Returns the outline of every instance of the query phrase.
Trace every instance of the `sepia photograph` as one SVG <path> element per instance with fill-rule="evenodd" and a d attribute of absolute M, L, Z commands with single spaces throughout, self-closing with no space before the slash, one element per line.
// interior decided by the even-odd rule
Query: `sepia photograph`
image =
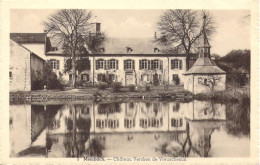
<path fill-rule="evenodd" d="M 114 157 L 114 159 L 122 160 L 127 157 L 250 157 L 250 10 L 203 10 L 181 9 L 157 10 L 110 10 L 66 9 L 49 10 L 27 9 L 11 9 L 10 14 L 10 52 L 9 75 L 10 106 L 9 113 L 10 148 L 10 157 L 34 157 L 57 158 L 78 157 Z"/>
<path fill-rule="evenodd" d="M 159 3 L 137 2 L 124 4 L 111 1 L 98 4 L 90 1 L 82 3 L 60 2 L 23 2 L 4 0 L 0 5 L 1 9 L 0 40 L 1 93 L 0 114 L 0 164 L 88 164 L 189 164 L 216 164 L 237 162 L 255 165 L 259 160 L 259 118 L 259 90 L 259 55 L 257 43 L 259 39 L 259 32 L 255 28 L 260 25 L 255 16 L 260 13 L 253 6 L 259 2 L 234 3 L 234 7 L 228 2 L 197 3 L 179 3 L 171 0 Z"/>

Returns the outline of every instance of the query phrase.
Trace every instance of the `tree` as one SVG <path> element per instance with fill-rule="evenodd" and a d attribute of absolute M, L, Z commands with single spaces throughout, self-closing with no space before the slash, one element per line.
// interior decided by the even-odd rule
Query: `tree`
<path fill-rule="evenodd" d="M 158 42 L 170 47 L 169 49 L 175 50 L 178 49 L 183 49 L 186 55 L 186 70 L 190 69 L 189 68 L 189 63 L 191 52 L 195 47 L 197 43 L 198 38 L 202 35 L 203 31 L 203 26 L 204 24 L 205 31 L 208 37 L 212 36 L 215 31 L 215 22 L 213 17 L 209 13 L 205 11 L 191 10 L 166 10 L 162 15 L 157 23 L 157 27 L 161 34 L 156 40 Z M 203 20 L 205 17 L 205 26 Z"/>
<path fill-rule="evenodd" d="M 48 17 L 48 21 L 44 22 L 44 25 L 49 34 L 51 33 L 60 35 L 60 42 L 63 43 L 63 53 L 71 58 L 72 64 L 71 63 L 72 75 L 72 85 L 75 89 L 76 75 L 76 65 L 78 59 L 79 61 L 81 57 L 86 55 L 92 52 L 98 51 L 98 47 L 104 40 L 104 35 L 100 33 L 94 33 L 96 34 L 91 33 L 91 29 L 93 25 L 90 22 L 91 16 L 93 15 L 89 11 L 81 9 L 64 9 L 56 11 L 57 12 Z"/>

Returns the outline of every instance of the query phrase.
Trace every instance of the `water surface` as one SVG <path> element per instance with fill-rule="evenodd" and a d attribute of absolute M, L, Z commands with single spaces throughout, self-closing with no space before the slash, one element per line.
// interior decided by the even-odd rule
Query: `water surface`
<path fill-rule="evenodd" d="M 132 157 L 173 156 L 196 157 L 246 157 L 250 156 L 250 114 L 249 107 L 237 104 L 229 105 L 197 100 L 187 103 L 156 101 L 98 102 L 100 103 L 93 102 L 58 104 L 34 104 L 10 105 L 10 157 L 47 157 L 54 158 L 91 156 L 118 157 Z"/>

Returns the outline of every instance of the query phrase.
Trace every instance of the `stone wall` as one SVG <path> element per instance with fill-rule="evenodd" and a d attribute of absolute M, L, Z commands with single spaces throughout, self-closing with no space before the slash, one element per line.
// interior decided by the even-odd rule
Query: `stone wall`
<path fill-rule="evenodd" d="M 10 41 L 10 50 L 9 69 L 9 91 L 13 92 L 18 91 L 29 91 L 31 90 L 30 63 L 30 51 L 11 40 Z"/>

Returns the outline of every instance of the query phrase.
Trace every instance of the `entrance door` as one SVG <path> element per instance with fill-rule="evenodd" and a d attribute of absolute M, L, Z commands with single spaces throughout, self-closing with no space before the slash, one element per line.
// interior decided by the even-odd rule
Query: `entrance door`
<path fill-rule="evenodd" d="M 126 74 L 125 80 L 126 84 L 125 85 L 127 86 L 133 84 L 133 78 L 134 80 L 133 75 L 134 74 Z"/>
<path fill-rule="evenodd" d="M 180 80 L 178 74 L 173 74 L 173 81 L 175 85 L 179 85 L 180 84 Z"/>

